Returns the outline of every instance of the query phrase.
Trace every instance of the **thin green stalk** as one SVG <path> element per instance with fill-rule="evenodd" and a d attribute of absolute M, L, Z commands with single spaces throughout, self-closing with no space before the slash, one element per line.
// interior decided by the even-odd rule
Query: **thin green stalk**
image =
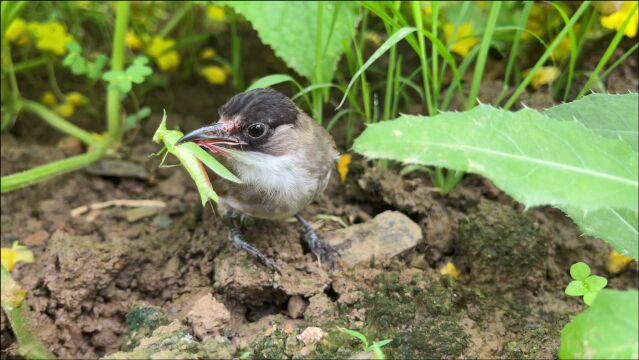
<path fill-rule="evenodd" d="M 365 123 L 370 123 L 372 119 L 371 116 L 370 91 L 369 85 L 366 77 L 365 72 L 362 72 L 360 79 L 361 83 L 362 95 L 364 106 Z M 362 57 L 361 50 L 355 46 L 355 51 L 358 70 L 362 67 L 364 62 Z"/>
<path fill-rule="evenodd" d="M 316 22 L 316 27 L 317 31 L 315 41 L 315 71 L 313 83 L 322 83 L 322 69 L 323 27 L 323 17 L 325 5 L 322 1 L 318 1 L 317 4 L 318 10 L 318 14 Z M 313 118 L 321 124 L 323 121 L 322 116 L 323 118 L 322 109 L 323 111 L 322 93 L 322 89 L 317 89 L 312 92 L 313 102 Z"/>
<path fill-rule="evenodd" d="M 125 60 L 125 38 L 127 33 L 130 5 L 129 1 L 121 1 L 116 3 L 116 13 L 115 32 L 113 40 L 113 46 L 111 59 L 112 71 L 123 71 Z M 120 91 L 114 88 L 107 91 L 107 119 L 108 135 L 113 141 L 117 142 L 121 141 L 123 124 L 120 114 Z"/>
<path fill-rule="evenodd" d="M 492 38 L 502 3 L 499 1 L 491 2 L 491 7 L 488 20 L 485 31 L 483 35 L 478 56 L 473 75 L 470 92 L 466 104 L 466 110 L 470 109 L 475 106 L 484 71 L 489 49 L 490 49 Z"/>
<path fill-rule="evenodd" d="M 97 147 L 84 154 L 70 157 L 65 159 L 53 162 L 14 174 L 2 177 L 0 181 L 0 192 L 4 193 L 10 191 L 25 187 L 33 184 L 41 182 L 55 176 L 70 172 L 87 166 L 103 157 L 106 151 L 106 145 L 100 142 Z"/>
<path fill-rule="evenodd" d="M 591 1 L 584 1 L 577 10 L 569 22 L 561 31 L 546 50 L 524 79 L 519 85 L 504 106 L 504 109 L 508 110 L 512 107 L 521 94 L 532 80 L 533 77 L 537 71 L 546 61 L 551 55 L 553 50 L 557 47 L 561 40 L 575 24 L 591 4 Z"/>
<path fill-rule="evenodd" d="M 4 266 L 0 264 L 0 278 L 2 291 L 1 301 L 1 305 L 10 324 L 18 344 L 18 354 L 28 359 L 55 359 L 55 356 L 51 353 L 48 350 L 33 333 L 34 328 L 27 323 L 27 318 L 22 305 L 24 304 L 25 291 L 19 284 L 18 285 Z"/>
<path fill-rule="evenodd" d="M 573 50 L 571 47 L 571 56 L 569 65 L 569 69 L 566 86 L 565 84 L 563 101 L 566 102 L 568 99 L 574 78 L 576 63 L 577 59 L 580 55 L 583 47 L 587 39 L 587 36 L 592 25 L 597 15 L 598 11 L 593 7 L 591 10 L 591 14 L 588 19 L 585 26 L 581 30 L 579 38 L 576 45 L 576 49 L 574 49 L 574 57 L 573 54 Z"/>
<path fill-rule="evenodd" d="M 431 97 L 431 93 L 429 76 L 428 61 L 426 55 L 426 48 L 424 39 L 424 35 L 420 30 L 417 36 L 419 49 L 419 56 L 422 73 L 424 92 L 426 100 L 427 114 L 430 115 L 435 115 L 438 109 L 433 105 L 433 101 Z M 417 29 L 423 29 L 423 24 L 419 1 L 411 1 L 412 11 L 416 24 Z"/>
<path fill-rule="evenodd" d="M 13 65 L 15 66 L 13 67 L 15 72 L 19 72 L 33 69 L 44 65 L 48 63 L 49 59 L 47 57 L 43 56 L 35 59 L 29 59 Z"/>
<path fill-rule="evenodd" d="M 384 101 L 383 118 L 385 120 L 389 120 L 391 117 L 391 113 L 394 93 L 392 89 L 393 89 L 396 59 L 397 57 L 396 45 L 393 45 L 390 50 L 388 67 L 386 77 L 387 75 Z M 393 32 L 389 24 L 385 23 L 386 31 L 389 34 Z M 402 5 L 396 0 L 392 6 Z"/>
<path fill-rule="evenodd" d="M 32 113 L 44 120 L 48 124 L 64 133 L 74 137 L 78 139 L 87 145 L 91 145 L 95 143 L 95 141 L 90 133 L 71 123 L 59 116 L 49 109 L 37 102 L 23 99 L 18 101 L 22 110 Z"/>
<path fill-rule="evenodd" d="M 600 77 L 602 79 L 606 78 L 609 74 L 613 71 L 634 52 L 639 48 L 639 43 L 636 43 L 627 51 L 604 72 Z"/>
<path fill-rule="evenodd" d="M 171 33 L 171 32 L 194 6 L 193 2 L 180 2 L 180 4 L 185 4 L 182 6 L 162 29 L 158 34 L 160 37 L 165 37 Z"/>
<path fill-rule="evenodd" d="M 400 55 L 397 60 L 395 67 L 395 73 L 393 79 L 393 90 L 392 90 L 395 95 L 393 98 L 393 102 L 391 112 L 392 115 L 398 114 L 399 103 L 400 87 L 400 82 L 402 66 L 402 56 Z"/>
<path fill-rule="evenodd" d="M 636 12 L 638 11 L 639 3 L 635 3 L 632 12 L 628 14 L 628 16 L 624 22 L 622 26 L 617 32 L 613 38 L 606 51 L 600 60 L 595 69 L 591 74 L 588 80 L 577 96 L 577 99 L 581 98 L 590 88 L 590 86 L 595 78 L 596 78 L 610 58 L 614 52 L 621 40 L 624 35 L 625 30 L 629 24 L 633 17 Z"/>
<path fill-rule="evenodd" d="M 55 73 L 54 65 L 53 63 L 53 59 L 49 59 L 47 63 L 47 72 L 50 85 L 53 91 L 56 96 L 60 101 L 64 101 L 66 97 L 59 87 Z"/>
<path fill-rule="evenodd" d="M 233 83 L 234 87 L 239 90 L 245 88 L 242 68 L 242 62 L 241 39 L 237 31 L 237 20 L 235 15 L 233 15 L 230 20 L 231 38 L 231 51 L 232 49 L 231 67 Z"/>
<path fill-rule="evenodd" d="M 502 89 L 495 102 L 497 106 L 505 96 L 507 91 L 509 87 L 509 83 L 512 71 L 515 64 L 519 56 L 519 52 L 521 41 L 522 34 L 532 9 L 534 2 L 532 1 L 526 1 L 519 21 L 518 28 L 515 33 L 515 37 L 509 55 L 504 77 L 503 85 Z"/>
<path fill-rule="evenodd" d="M 433 97 L 434 101 L 437 105 L 436 106 L 439 110 L 439 103 L 440 89 L 441 85 L 438 78 L 438 51 L 436 46 L 432 46 L 432 53 L 431 57 L 432 71 Z M 439 5 L 438 1 L 432 1 L 431 4 L 432 13 L 431 16 L 431 30 L 432 34 L 436 37 L 438 36 L 438 27 Z"/>
<path fill-rule="evenodd" d="M 12 97 L 12 101 L 16 100 L 20 97 L 20 93 L 15 73 L 12 60 L 11 51 L 10 47 L 3 36 L 2 42 L 3 64 L 3 68 L 7 67 L 6 68 L 6 74 L 8 75 L 10 84 Z"/>

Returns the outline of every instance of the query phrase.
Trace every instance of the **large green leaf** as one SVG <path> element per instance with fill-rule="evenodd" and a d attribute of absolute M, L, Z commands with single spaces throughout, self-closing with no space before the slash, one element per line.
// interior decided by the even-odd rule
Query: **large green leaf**
<path fill-rule="evenodd" d="M 604 208 L 591 211 L 584 211 L 573 207 L 565 206 L 560 206 L 561 210 L 571 217 L 584 233 L 593 236 L 600 238 L 608 242 L 619 252 L 624 255 L 639 259 L 638 239 L 639 217 L 637 211 L 624 209 Z"/>
<path fill-rule="evenodd" d="M 598 293 L 594 304 L 577 316 L 562 330 L 559 357 L 563 359 L 608 359 L 612 358 L 621 359 L 635 359 L 639 357 L 639 332 L 638 328 L 639 318 L 638 314 L 639 300 L 637 290 L 626 291 L 608 290 L 603 290 Z"/>
<path fill-rule="evenodd" d="M 344 51 L 343 43 L 348 42 L 354 34 L 358 19 L 358 8 L 356 2 L 320 1 L 291 2 L 281 1 L 220 1 L 219 3 L 229 6 L 249 20 L 258 33 L 262 41 L 272 47 L 276 55 L 283 59 L 289 66 L 303 76 L 313 81 L 331 81 L 338 62 Z M 321 79 L 317 79 L 316 68 L 316 50 L 320 51 L 320 60 Z M 319 47 L 316 42 L 318 35 L 318 19 L 321 11 L 321 40 Z"/>
<path fill-rule="evenodd" d="M 619 139 L 627 143 L 636 151 L 638 147 L 639 109 L 639 94 L 633 93 L 623 95 L 601 94 L 592 94 L 574 102 L 562 104 L 546 110 L 543 113 L 558 120 L 576 120 L 602 136 L 614 139 Z M 604 239 L 611 243 L 613 247 L 623 254 L 639 259 L 639 252 L 637 241 L 639 234 L 639 217 L 637 212 L 623 209 L 606 208 L 588 212 L 568 207 L 561 207 L 580 227 L 584 233 Z"/>
<path fill-rule="evenodd" d="M 490 179 L 498 186 L 517 200 L 528 206 L 546 205 L 569 206 L 588 211 L 609 207 L 636 210 L 638 193 L 637 166 L 637 155 L 627 144 L 598 136 L 577 122 L 571 121 L 555 121 L 531 109 L 510 112 L 483 105 L 466 112 L 445 113 L 432 117 L 403 115 L 396 120 L 383 122 L 369 126 L 355 142 L 354 149 L 358 152 L 372 158 L 392 159 L 414 164 L 432 165 L 451 169 L 478 173 Z"/>
<path fill-rule="evenodd" d="M 592 94 L 576 101 L 559 105 L 545 110 L 544 113 L 550 117 L 560 120 L 576 120 L 597 133 L 602 136 L 615 139 L 620 139 L 632 146 L 636 152 L 638 148 L 639 136 L 639 94 L 635 93 L 618 95 L 606 94 Z"/>

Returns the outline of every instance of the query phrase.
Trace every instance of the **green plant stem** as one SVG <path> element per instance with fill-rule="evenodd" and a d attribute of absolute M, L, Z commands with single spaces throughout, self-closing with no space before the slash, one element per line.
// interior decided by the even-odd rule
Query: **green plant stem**
<path fill-rule="evenodd" d="M 627 51 L 616 61 L 601 75 L 601 79 L 605 78 L 613 71 L 634 52 L 639 48 L 639 43 L 636 43 Z"/>
<path fill-rule="evenodd" d="M 47 72 L 50 85 L 50 86 L 57 98 L 61 101 L 65 101 L 66 97 L 59 87 L 55 73 L 53 59 L 49 59 L 47 63 Z"/>
<path fill-rule="evenodd" d="M 431 92 L 429 76 L 428 61 L 426 55 L 426 49 L 423 31 L 419 31 L 417 36 L 418 42 L 419 56 L 422 73 L 424 92 L 426 103 L 427 114 L 432 116 L 436 114 L 437 110 L 433 105 L 433 102 L 431 96 Z M 418 30 L 423 30 L 423 24 L 420 6 L 420 1 L 411 1 L 412 11 L 415 21 Z"/>
<path fill-rule="evenodd" d="M 501 1 L 496 1 L 491 3 L 491 8 L 485 32 L 484 32 L 481 43 L 480 50 L 475 67 L 469 95 L 466 104 L 466 110 L 470 109 L 475 106 L 484 71 L 489 49 L 490 49 L 492 38 L 502 3 Z"/>
<path fill-rule="evenodd" d="M 95 141 L 90 133 L 71 123 L 59 116 L 49 109 L 39 103 L 28 100 L 22 99 L 18 101 L 22 110 L 32 113 L 38 116 L 50 125 L 64 133 L 74 137 L 86 144 L 91 145 L 95 143 Z"/>
<path fill-rule="evenodd" d="M 231 41 L 231 48 L 232 52 L 231 63 L 231 71 L 233 75 L 232 78 L 234 87 L 239 90 L 245 88 L 244 83 L 242 68 L 242 58 L 241 39 L 237 31 L 237 20 L 235 15 L 233 14 L 230 19 Z"/>
<path fill-rule="evenodd" d="M 15 72 L 19 72 L 33 69 L 34 68 L 42 66 L 48 63 L 49 61 L 48 57 L 43 56 L 35 59 L 29 59 L 13 65 L 15 66 L 13 67 Z"/>
<path fill-rule="evenodd" d="M 518 27 L 515 33 L 515 37 L 509 55 L 504 77 L 503 85 L 502 89 L 495 102 L 496 105 L 500 104 L 502 99 L 504 98 L 509 87 L 509 83 L 514 66 L 519 56 L 519 52 L 521 41 L 521 37 L 530 14 L 534 3 L 533 1 L 527 1 L 524 6 Z"/>
<path fill-rule="evenodd" d="M 504 106 L 506 110 L 511 108 L 529 83 L 531 82 L 533 77 L 537 71 L 546 61 L 551 55 L 553 50 L 557 47 L 562 39 L 572 28 L 582 15 L 588 8 L 591 4 L 591 1 L 584 1 L 577 10 L 568 23 L 560 32 L 537 62 L 529 72 L 510 97 Z"/>
<path fill-rule="evenodd" d="M 14 174 L 2 177 L 0 181 L 0 192 L 4 193 L 28 186 L 37 183 L 41 182 L 55 176 L 76 170 L 87 166 L 103 157 L 106 152 L 107 147 L 107 143 L 98 143 L 96 147 L 84 154 L 71 157 L 61 160 L 53 162 Z"/>
<path fill-rule="evenodd" d="M 127 31 L 130 6 L 128 1 L 117 2 L 116 9 L 116 15 L 115 32 L 113 42 L 113 47 L 111 59 L 112 71 L 123 71 L 125 59 L 125 39 Z M 123 124 L 120 114 L 120 91 L 114 88 L 107 91 L 107 129 L 108 135 L 113 141 L 117 142 L 121 141 Z"/>
<path fill-rule="evenodd" d="M 16 77 L 11 54 L 11 49 L 3 35 L 2 40 L 3 66 L 3 71 L 6 66 L 6 74 L 9 78 L 9 81 L 11 89 L 11 101 L 16 101 L 20 97 L 20 93 Z"/>
<path fill-rule="evenodd" d="M 3 265 L 0 265 L 1 297 L 1 305 L 10 324 L 18 344 L 18 353 L 28 359 L 55 359 L 55 356 L 47 350 L 37 337 L 32 334 L 32 330 L 26 320 L 23 307 L 25 292 L 15 281 Z"/>
<path fill-rule="evenodd" d="M 160 37 L 165 37 L 171 33 L 171 32 L 194 6 L 193 2 L 187 2 L 179 3 L 183 5 L 173 17 L 169 21 L 162 29 L 158 34 Z"/>
<path fill-rule="evenodd" d="M 590 76 L 588 80 L 581 90 L 577 96 L 577 99 L 581 98 L 590 88 L 591 84 L 601 71 L 612 55 L 617 47 L 619 43 L 624 35 L 625 30 L 634 16 L 634 15 L 638 10 L 639 4 L 635 3 L 632 12 L 628 16 L 624 22 L 623 26 L 617 31 L 611 42 L 597 65 L 595 69 Z"/>
<path fill-rule="evenodd" d="M 432 70 L 433 98 L 439 110 L 439 100 L 440 90 L 441 85 L 438 79 L 438 51 L 436 46 L 432 46 L 432 54 L 431 56 Z M 431 30 L 432 34 L 436 37 L 438 36 L 438 31 L 439 3 L 436 1 L 432 1 L 431 6 L 432 11 L 431 18 L 432 22 L 431 26 Z"/>

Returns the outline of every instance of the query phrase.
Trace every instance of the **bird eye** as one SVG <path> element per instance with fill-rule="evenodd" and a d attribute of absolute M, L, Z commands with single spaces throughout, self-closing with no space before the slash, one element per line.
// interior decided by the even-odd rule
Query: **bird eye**
<path fill-rule="evenodd" d="M 261 137 L 266 133 L 267 127 L 265 124 L 261 123 L 257 123 L 250 125 L 247 129 L 247 134 L 252 138 L 257 139 Z"/>

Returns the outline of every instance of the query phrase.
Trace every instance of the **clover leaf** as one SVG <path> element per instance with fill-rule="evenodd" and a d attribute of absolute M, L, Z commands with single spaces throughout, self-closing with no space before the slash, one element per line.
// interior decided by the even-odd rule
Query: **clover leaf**
<path fill-rule="evenodd" d="M 591 275 L 591 270 L 589 266 L 581 261 L 571 266 L 570 271 L 571 276 L 574 280 L 569 283 L 565 290 L 565 293 L 570 296 L 583 296 L 583 300 L 587 305 L 591 305 L 594 301 L 599 291 L 603 289 L 607 284 L 607 279 L 601 276 Z"/>
<path fill-rule="evenodd" d="M 67 45 L 68 54 L 63 61 L 63 65 L 69 67 L 71 71 L 74 75 L 82 75 L 86 73 L 87 67 L 87 61 L 82 55 L 82 48 L 78 43 L 74 41 Z"/>
<path fill-rule="evenodd" d="M 103 79 L 109 83 L 109 89 L 111 90 L 116 89 L 123 93 L 128 93 L 132 88 L 132 83 L 139 84 L 145 81 L 143 80 L 153 72 L 151 68 L 146 66 L 148 59 L 142 56 L 135 59 L 131 65 L 124 71 L 109 71 L 103 75 Z"/>

